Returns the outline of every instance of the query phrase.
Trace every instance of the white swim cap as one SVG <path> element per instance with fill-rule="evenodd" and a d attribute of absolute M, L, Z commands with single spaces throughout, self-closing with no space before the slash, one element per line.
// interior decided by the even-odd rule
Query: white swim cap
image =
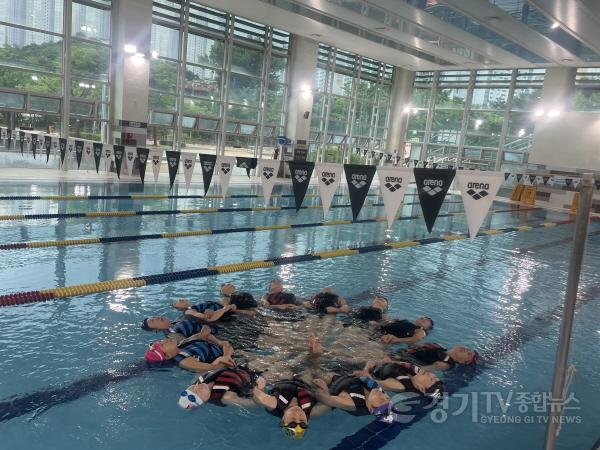
<path fill-rule="evenodd" d="M 178 403 L 181 408 L 186 409 L 194 409 L 202 405 L 203 402 L 199 395 L 192 391 L 187 389 L 182 391 L 180 395 L 179 401 Z"/>

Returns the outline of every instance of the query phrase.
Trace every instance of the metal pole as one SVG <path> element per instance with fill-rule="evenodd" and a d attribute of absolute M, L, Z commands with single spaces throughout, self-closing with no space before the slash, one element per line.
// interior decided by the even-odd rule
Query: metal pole
<path fill-rule="evenodd" d="M 569 352 L 580 276 L 584 255 L 592 201 L 594 178 L 593 174 L 587 173 L 582 176 L 582 185 L 576 219 L 573 246 L 568 277 L 563 318 L 555 366 L 551 401 L 549 407 L 549 419 L 546 432 L 545 450 L 554 450 L 556 443 L 560 421 L 562 405 L 564 401 L 564 389 L 568 365 Z"/>

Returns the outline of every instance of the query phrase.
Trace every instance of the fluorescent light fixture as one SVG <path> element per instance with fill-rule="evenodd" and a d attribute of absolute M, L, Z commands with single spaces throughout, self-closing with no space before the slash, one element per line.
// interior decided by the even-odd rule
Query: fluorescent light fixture
<path fill-rule="evenodd" d="M 310 92 L 311 90 L 311 88 L 309 84 L 308 84 L 305 83 L 300 86 L 300 90 L 303 92 Z"/>
<path fill-rule="evenodd" d="M 548 117 L 552 117 L 551 118 L 559 116 L 561 113 L 561 111 L 557 109 L 551 109 L 548 113 Z"/>
<path fill-rule="evenodd" d="M 124 52 L 130 54 L 134 54 L 137 52 L 137 48 L 135 45 L 131 44 L 125 44 L 124 47 Z"/>
<path fill-rule="evenodd" d="M 540 117 L 544 115 L 545 111 L 546 110 L 539 108 L 541 109 L 537 109 L 534 113 L 535 117 Z"/>
<path fill-rule="evenodd" d="M 140 52 L 136 52 L 134 55 L 135 57 L 144 59 L 145 58 L 145 54 Z"/>
<path fill-rule="evenodd" d="M 551 26 L 551 29 L 555 29 L 559 27 L 561 25 L 557 22 L 553 22 Z"/>

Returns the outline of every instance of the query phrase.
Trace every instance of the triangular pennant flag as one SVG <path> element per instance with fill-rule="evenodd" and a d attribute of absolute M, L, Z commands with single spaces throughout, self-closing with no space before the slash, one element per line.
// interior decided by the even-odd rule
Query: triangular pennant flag
<path fill-rule="evenodd" d="M 94 142 L 93 145 L 93 153 L 96 171 L 99 173 L 99 167 L 103 152 L 103 145 L 102 143 Z"/>
<path fill-rule="evenodd" d="M 523 175 L 521 174 L 517 174 L 516 176 L 518 184 L 519 183 L 520 183 L 522 179 Z"/>
<path fill-rule="evenodd" d="M 122 167 L 125 151 L 125 147 L 121 145 L 114 145 L 113 148 L 114 158 L 115 162 L 115 166 L 118 178 L 120 179 L 120 175 Z"/>
<path fill-rule="evenodd" d="M 75 143 L 74 139 L 69 139 L 71 138 L 67 139 L 67 148 L 69 155 L 70 158 L 71 156 L 71 155 L 75 150 Z"/>
<path fill-rule="evenodd" d="M 531 185 L 533 185 L 535 180 L 537 179 L 537 176 L 535 175 L 529 175 L 529 180 Z"/>
<path fill-rule="evenodd" d="M 154 182 L 157 183 L 161 168 L 162 158 L 163 151 L 159 149 L 152 149 L 149 154 L 149 157 L 152 163 L 153 174 L 154 178 Z"/>
<path fill-rule="evenodd" d="M 128 173 L 129 176 L 132 176 L 133 171 L 135 162 L 136 154 L 136 149 L 133 147 L 126 147 L 125 150 L 125 155 Z"/>
<path fill-rule="evenodd" d="M 504 180 L 507 181 L 511 174 L 509 173 L 511 172 L 504 172 Z"/>
<path fill-rule="evenodd" d="M 38 135 L 36 134 L 31 134 L 31 149 L 33 154 L 33 158 L 36 159 L 36 152 L 38 144 Z"/>
<path fill-rule="evenodd" d="M 460 188 L 464 205 L 469 231 L 470 238 L 474 238 L 477 234 L 483 222 L 502 183 L 503 174 L 499 172 L 483 171 L 469 171 L 467 172 L 458 172 L 457 177 L 460 182 Z"/>
<path fill-rule="evenodd" d="M 80 140 L 76 140 L 75 143 L 75 148 L 77 164 L 77 168 L 79 169 L 80 167 L 84 149 L 84 142 Z"/>
<path fill-rule="evenodd" d="M 296 212 L 300 209 L 306 193 L 314 170 L 314 163 L 306 161 L 302 162 L 300 161 L 288 161 L 292 182 L 293 191 L 295 200 Z"/>
<path fill-rule="evenodd" d="M 363 149 L 363 156 L 366 156 L 368 152 L 368 150 L 367 149 Z"/>
<path fill-rule="evenodd" d="M 385 157 L 386 162 L 391 162 L 392 158 L 395 155 L 390 154 L 386 154 Z"/>
<path fill-rule="evenodd" d="M 536 184 L 540 185 L 538 184 L 543 183 L 543 177 L 538 175 L 536 178 Z"/>
<path fill-rule="evenodd" d="M 547 185 L 548 182 L 551 177 L 549 176 L 545 176 L 541 177 L 543 178 L 543 184 L 546 185 Z"/>
<path fill-rule="evenodd" d="M 565 183 L 568 189 L 571 185 L 573 180 L 570 178 L 565 178 Z"/>
<path fill-rule="evenodd" d="M 24 152 L 25 135 L 25 132 L 23 131 L 19 131 L 19 143 L 21 154 L 22 156 Z"/>
<path fill-rule="evenodd" d="M 44 148 L 46 152 L 46 158 L 47 156 L 46 163 L 50 162 L 49 161 L 49 158 L 52 146 L 52 137 L 50 136 L 45 136 L 44 139 Z"/>
<path fill-rule="evenodd" d="M 270 200 L 273 188 L 275 184 L 279 170 L 280 166 L 280 160 L 264 159 L 259 159 L 259 172 L 262 184 L 264 203 L 266 207 Z"/>
<path fill-rule="evenodd" d="M 427 168 L 429 164 L 428 161 L 424 161 L 422 165 L 424 167 L 422 168 Z"/>
<path fill-rule="evenodd" d="M 442 204 L 455 176 L 456 171 L 451 169 L 437 169 L 415 168 L 414 173 L 417 190 L 425 222 L 429 233 L 431 232 L 440 210 Z"/>
<path fill-rule="evenodd" d="M 416 159 L 412 162 L 414 163 L 414 167 L 417 167 L 419 162 L 420 161 Z"/>
<path fill-rule="evenodd" d="M 93 156 L 93 143 L 90 141 L 85 141 L 84 144 L 84 154 L 83 152 L 84 160 L 87 162 L 91 161 Z"/>
<path fill-rule="evenodd" d="M 66 153 L 67 145 L 67 139 L 63 138 L 59 139 L 60 159 L 60 165 L 64 165 Z"/>
<path fill-rule="evenodd" d="M 168 166 L 170 185 L 170 189 L 172 189 L 177 173 L 179 165 L 181 154 L 175 151 L 166 151 L 166 155 Z"/>
<path fill-rule="evenodd" d="M 218 156 L 216 166 L 216 171 L 219 176 L 219 182 L 221 189 L 221 193 L 224 198 L 227 194 L 231 177 L 233 173 L 233 169 L 235 165 L 235 158 L 227 156 Z"/>
<path fill-rule="evenodd" d="M 580 182 L 580 178 L 574 178 L 573 181 L 573 188 L 576 190 L 578 187 Z"/>
<path fill-rule="evenodd" d="M 595 180 L 595 185 L 597 190 L 600 190 L 600 178 L 599 180 Z"/>
<path fill-rule="evenodd" d="M 214 172 L 217 159 L 216 155 L 203 154 L 199 154 L 202 172 L 204 188 L 204 195 L 206 196 L 208 191 L 210 187 Z"/>
<path fill-rule="evenodd" d="M 388 223 L 388 228 L 391 228 L 404 197 L 405 191 L 412 177 L 413 171 L 408 168 L 399 168 L 391 167 L 387 168 L 379 167 L 377 171 L 379 179 L 379 185 L 382 195 Z"/>
<path fill-rule="evenodd" d="M 107 172 L 110 172 L 112 163 L 112 159 L 114 148 L 114 146 L 108 145 L 104 145 L 103 147 L 103 151 L 102 155 L 104 160 L 105 168 Z M 116 164 L 115 162 L 115 166 L 116 168 Z"/>
<path fill-rule="evenodd" d="M 247 175 L 249 178 L 250 176 L 250 171 L 251 169 L 255 169 L 257 166 L 257 158 L 245 157 L 237 157 L 237 161 L 236 163 L 237 167 L 244 168 L 246 169 Z"/>
<path fill-rule="evenodd" d="M 438 167 L 438 163 L 433 163 L 432 166 L 433 169 L 436 169 Z"/>
<path fill-rule="evenodd" d="M 318 181 L 321 200 L 324 216 L 327 216 L 329 210 L 335 193 L 342 179 L 343 167 L 341 164 L 324 164 L 320 163 L 315 165 L 316 175 Z"/>
<path fill-rule="evenodd" d="M 149 153 L 149 149 L 145 148 L 136 148 L 137 152 L 138 162 L 139 173 L 142 184 L 144 184 L 145 180 L 145 175 Z"/>
<path fill-rule="evenodd" d="M 353 220 L 356 220 L 361 210 L 366 198 L 376 170 L 376 166 L 368 165 L 345 164 L 344 169 L 348 186 L 352 212 L 353 216 Z"/>
<path fill-rule="evenodd" d="M 0 138 L 3 142 L 4 141 L 7 139 L 7 129 L 3 127 L 1 127 L 0 130 Z"/>
<path fill-rule="evenodd" d="M 181 153 L 181 160 L 183 168 L 184 175 L 186 187 L 186 191 L 188 190 L 190 185 L 195 165 L 196 159 L 196 153 Z"/>

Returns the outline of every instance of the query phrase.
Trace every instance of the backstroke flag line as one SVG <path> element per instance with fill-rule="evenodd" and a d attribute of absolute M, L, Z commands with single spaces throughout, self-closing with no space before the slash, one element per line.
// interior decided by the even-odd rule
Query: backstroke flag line
<path fill-rule="evenodd" d="M 157 183 L 160 172 L 162 160 L 162 156 L 163 150 L 154 149 L 149 152 L 149 157 L 151 161 L 152 165 L 154 181 L 155 185 Z"/>
<path fill-rule="evenodd" d="M 296 212 L 298 212 L 301 207 L 310 182 L 314 169 L 314 162 L 302 161 L 288 161 L 291 176 L 292 180 L 292 184 L 295 201 Z"/>
<path fill-rule="evenodd" d="M 341 181 L 343 174 L 343 166 L 340 164 L 328 164 L 320 163 L 315 165 L 316 176 L 318 180 L 320 194 L 324 216 L 327 216 L 329 210 L 335 193 Z"/>
<path fill-rule="evenodd" d="M 379 167 L 377 171 L 379 179 L 380 188 L 382 195 L 388 223 L 388 228 L 391 228 L 404 197 L 406 189 L 409 184 L 413 174 L 412 170 L 408 168 L 388 167 Z"/>
<path fill-rule="evenodd" d="M 264 202 L 265 206 L 268 206 L 271 196 L 273 188 L 275 184 L 280 165 L 280 160 L 264 159 L 260 159 L 258 163 L 258 167 L 259 173 L 261 179 L 263 192 Z"/>
<path fill-rule="evenodd" d="M 196 153 L 181 153 L 182 163 L 185 181 L 186 187 L 186 192 L 189 188 L 189 187 L 195 166 L 196 158 Z"/>
<path fill-rule="evenodd" d="M 344 169 L 348 185 L 351 207 L 353 216 L 353 220 L 356 220 L 363 206 L 376 171 L 376 166 L 368 165 L 344 164 Z"/>
<path fill-rule="evenodd" d="M 143 185 L 145 181 L 145 176 L 149 154 L 149 149 L 145 148 L 139 148 L 139 146 L 136 150 L 137 152 L 139 172 L 140 178 Z"/>
<path fill-rule="evenodd" d="M 231 178 L 236 161 L 235 157 L 225 156 L 219 156 L 217 159 L 217 172 L 219 176 L 221 191 L 222 196 L 225 197 L 227 194 Z"/>
<path fill-rule="evenodd" d="M 460 180 L 461 192 L 463 201 L 469 230 L 469 234 L 471 238 L 475 238 L 479 230 L 503 181 L 503 176 L 501 172 L 481 171 L 459 171 L 456 176 Z"/>
<path fill-rule="evenodd" d="M 181 156 L 180 152 L 174 151 L 166 151 L 166 156 L 169 174 L 170 185 L 170 189 L 172 189 L 177 173 Z"/>
<path fill-rule="evenodd" d="M 204 195 L 206 196 L 210 187 L 211 183 L 213 177 L 216 164 L 217 156 L 208 154 L 199 154 L 200 160 L 201 170 L 203 178 L 204 191 Z"/>
<path fill-rule="evenodd" d="M 443 169 L 415 168 L 414 173 L 417 190 L 425 222 L 429 233 L 431 232 L 439 213 L 442 204 L 455 176 L 456 171 L 453 169 Z"/>

